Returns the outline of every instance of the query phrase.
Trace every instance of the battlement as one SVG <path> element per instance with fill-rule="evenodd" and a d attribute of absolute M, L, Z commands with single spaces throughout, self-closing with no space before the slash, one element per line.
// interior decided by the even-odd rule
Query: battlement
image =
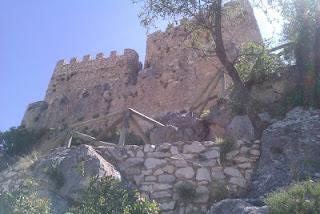
<path fill-rule="evenodd" d="M 110 52 L 109 57 L 105 57 L 104 53 L 97 53 L 95 57 L 93 57 L 90 55 L 89 54 L 82 57 L 82 60 L 80 60 L 76 57 L 71 58 L 69 61 L 62 59 L 57 62 L 56 67 L 68 66 L 69 65 L 82 64 L 90 62 L 100 61 L 102 60 L 107 61 L 121 59 L 138 59 L 139 57 L 138 53 L 135 50 L 131 49 L 124 49 L 123 54 L 118 56 L 117 51 L 114 50 Z"/>
<path fill-rule="evenodd" d="M 131 84 L 135 83 L 139 72 L 141 69 L 141 64 L 139 61 L 139 55 L 135 50 L 129 49 L 125 49 L 121 55 L 118 55 L 116 51 L 111 51 L 107 58 L 103 53 L 98 53 L 94 58 L 89 55 L 86 55 L 80 60 L 75 57 L 71 58 L 70 61 L 62 60 L 58 61 L 51 79 L 46 95 L 45 101 L 54 99 L 60 94 L 64 94 L 68 90 L 76 91 L 77 89 L 94 87 L 98 85 L 103 85 L 106 83 L 111 84 L 116 81 Z"/>
<path fill-rule="evenodd" d="M 222 71 L 222 66 L 217 57 L 203 58 L 202 54 L 189 47 L 184 28 L 178 26 L 169 29 L 165 32 L 158 31 L 148 36 L 145 61 L 145 69 L 142 70 L 142 65 L 139 61 L 139 57 L 136 51 L 131 49 L 126 49 L 121 53 L 112 50 L 106 57 L 103 53 L 99 53 L 94 56 L 86 55 L 79 59 L 75 57 L 69 60 L 60 60 L 56 65 L 45 96 L 43 105 L 35 105 L 26 113 L 24 123 L 28 127 L 34 127 L 36 122 L 43 127 L 57 127 L 91 119 L 129 108 L 139 109 L 143 113 L 152 117 L 158 117 L 169 112 L 178 112 L 188 109 L 193 106 L 199 97 L 205 98 L 206 94 L 219 96 L 223 94 L 226 82 L 228 83 L 228 77 L 221 77 L 214 88 L 209 91 L 207 87 L 217 73 Z M 244 9 L 244 18 L 233 17 L 238 21 L 232 26 L 224 25 L 223 32 L 224 40 L 229 57 L 243 44 L 249 41 L 261 42 L 261 36 L 252 11 L 248 3 L 248 9 Z M 105 124 L 96 123 L 94 127 L 103 128 Z M 208 46 L 210 41 L 203 39 L 203 45 Z"/>

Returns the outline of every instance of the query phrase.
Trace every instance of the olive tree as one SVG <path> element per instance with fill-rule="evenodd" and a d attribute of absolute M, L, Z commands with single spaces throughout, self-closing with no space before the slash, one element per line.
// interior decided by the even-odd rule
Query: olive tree
<path fill-rule="evenodd" d="M 136 3 L 143 3 L 142 9 L 140 14 L 141 22 L 144 26 L 149 26 L 155 23 L 156 20 L 161 19 L 165 19 L 175 21 L 182 19 L 188 19 L 188 28 L 191 33 L 198 32 L 208 33 L 211 41 L 214 53 L 220 61 L 224 68 L 226 73 L 230 76 L 233 82 L 233 86 L 238 98 L 238 106 L 243 109 L 244 112 L 248 114 L 258 134 L 263 129 L 264 123 L 263 125 L 254 108 L 253 100 L 250 96 L 248 89 L 245 86 L 235 66 L 235 63 L 228 57 L 224 43 L 222 32 L 222 18 L 228 11 L 223 9 L 224 4 L 222 0 L 132 0 Z"/>
<path fill-rule="evenodd" d="M 296 62 L 296 65 L 299 72 L 301 81 L 300 84 L 300 88 L 303 92 L 303 100 L 305 106 L 315 106 L 320 107 L 320 102 L 319 98 L 320 94 L 320 82 L 319 78 L 320 70 L 320 0 L 270 0 L 268 4 L 280 12 L 284 20 L 284 24 L 282 34 L 282 40 L 293 42 L 293 55 Z"/>

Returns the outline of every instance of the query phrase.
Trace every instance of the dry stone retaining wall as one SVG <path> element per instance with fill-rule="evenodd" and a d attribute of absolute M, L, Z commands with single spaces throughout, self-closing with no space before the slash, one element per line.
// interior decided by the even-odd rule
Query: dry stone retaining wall
<path fill-rule="evenodd" d="M 121 147 L 115 146 L 99 147 L 98 149 L 103 157 L 117 168 L 125 179 L 131 181 L 142 192 L 159 203 L 162 213 L 205 213 L 209 205 L 217 198 L 224 194 L 240 195 L 250 186 L 253 169 L 260 154 L 260 142 L 248 143 L 241 141 L 237 141 L 234 146 L 233 150 L 227 153 L 225 162 L 221 162 L 220 157 L 221 149 L 219 144 L 210 141 L 206 142 L 185 142 L 165 143 L 161 145 L 129 146 Z"/>

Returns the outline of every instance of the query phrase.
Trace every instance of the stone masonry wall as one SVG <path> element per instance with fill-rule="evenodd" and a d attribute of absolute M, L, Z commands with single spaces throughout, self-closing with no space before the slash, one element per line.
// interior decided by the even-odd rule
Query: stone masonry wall
<path fill-rule="evenodd" d="M 185 142 L 165 143 L 161 145 L 129 146 L 122 147 L 110 145 L 96 148 L 100 154 L 120 171 L 123 179 L 130 181 L 142 192 L 150 198 L 158 202 L 162 213 L 169 214 L 184 213 L 205 213 L 209 205 L 216 199 L 226 194 L 239 195 L 247 190 L 251 183 L 251 176 L 256 162 L 260 154 L 260 141 L 256 141 L 252 143 L 241 141 L 237 141 L 232 150 L 226 154 L 226 159 L 222 162 L 220 158 L 221 149 L 218 143 L 207 141 L 209 142 Z"/>
<path fill-rule="evenodd" d="M 100 53 L 92 61 L 88 55 L 80 61 L 74 58 L 67 64 L 63 60 L 58 62 L 49 84 L 43 104 L 34 106 L 28 108 L 22 122 L 27 128 L 55 128 L 93 119 L 97 119 L 102 116 L 129 108 L 133 108 L 151 117 L 158 117 L 170 112 L 178 112 L 189 109 L 203 92 L 207 85 L 218 72 L 222 78 L 217 84 L 216 90 L 210 92 L 211 96 L 223 94 L 224 86 L 224 73 L 221 65 L 216 57 L 203 58 L 201 54 L 190 47 L 190 41 L 185 39 L 187 32 L 181 27 L 176 27 L 163 32 L 157 32 L 148 36 L 145 66 L 143 70 L 138 55 L 134 50 L 126 49 L 123 55 L 118 55 L 113 51 L 107 59 Z M 247 1 L 241 1 L 230 8 L 234 11 L 230 17 L 224 17 L 225 22 L 223 36 L 230 57 L 234 55 L 242 44 L 249 41 L 261 42 L 261 36 L 251 8 Z M 94 123 L 89 124 L 90 128 L 97 126 L 103 131 L 105 120 L 102 124 Z M 205 46 L 208 41 L 204 41 Z"/>
<path fill-rule="evenodd" d="M 214 201 L 223 199 L 225 197 L 240 196 L 250 188 L 251 184 L 251 177 L 260 154 L 260 141 L 251 142 L 238 140 L 230 150 L 226 151 L 225 158 L 221 158 L 221 154 L 225 149 L 218 143 L 209 141 L 203 142 L 184 142 L 164 143 L 160 145 L 151 145 L 137 146 L 131 145 L 121 146 L 110 144 L 106 146 L 99 146 L 94 148 L 86 146 L 79 147 L 71 149 L 63 148 L 58 148 L 50 155 L 41 160 L 35 167 L 32 161 L 21 161 L 17 164 L 1 172 L 0 177 L 0 193 L 17 189 L 30 179 L 42 183 L 36 188 L 46 189 L 46 185 L 52 181 L 39 172 L 45 173 L 44 169 L 51 166 L 50 164 L 43 168 L 41 163 L 54 163 L 50 160 L 68 160 L 59 165 L 59 170 L 67 168 L 75 169 L 79 164 L 74 158 L 83 161 L 86 169 L 85 173 L 87 177 L 92 176 L 90 172 L 96 170 L 89 164 L 96 161 L 91 154 L 99 153 L 101 158 L 95 167 L 105 164 L 120 172 L 123 181 L 126 181 L 132 184 L 147 197 L 158 202 L 161 210 L 161 214 L 198 214 L 205 213 Z M 71 171 L 69 172 L 63 172 L 65 183 L 71 184 L 79 191 L 84 188 L 84 184 L 77 181 L 83 176 L 76 170 L 72 172 L 77 174 L 79 178 L 75 178 Z M 65 186 L 60 190 L 66 193 L 70 188 Z M 69 197 L 82 194 L 79 192 L 75 192 L 68 196 Z M 87 152 L 87 147 L 92 152 Z M 78 153 L 84 155 L 78 157 Z M 75 179 L 77 182 L 73 184 Z"/>

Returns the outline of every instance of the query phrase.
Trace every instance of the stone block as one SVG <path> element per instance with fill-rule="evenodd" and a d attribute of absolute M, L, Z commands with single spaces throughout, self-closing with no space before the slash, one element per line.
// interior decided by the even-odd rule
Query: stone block
<path fill-rule="evenodd" d="M 163 168 L 162 169 L 163 171 L 169 174 L 171 174 L 175 171 L 175 167 L 172 165 L 168 165 Z"/>
<path fill-rule="evenodd" d="M 188 145 L 184 145 L 183 149 L 183 153 L 185 154 L 189 153 L 193 154 L 191 153 L 200 153 L 202 152 L 207 148 L 205 147 L 200 143 L 198 142 L 194 142 Z"/>
<path fill-rule="evenodd" d="M 151 158 L 147 158 L 144 163 L 144 164 L 147 169 L 151 169 L 162 166 L 163 165 L 167 163 L 167 161 L 162 159 Z"/>
<path fill-rule="evenodd" d="M 227 167 L 224 169 L 224 173 L 227 175 L 234 177 L 239 177 L 241 176 L 241 172 L 237 169 L 232 167 Z"/>
<path fill-rule="evenodd" d="M 243 188 L 247 187 L 246 186 L 246 180 L 241 176 L 239 177 L 233 177 L 230 179 L 230 183 L 234 184 Z"/>
<path fill-rule="evenodd" d="M 209 170 L 205 168 L 200 168 L 197 170 L 196 179 L 198 181 L 203 181 L 203 180 L 207 181 L 211 181 L 211 178 Z"/>
<path fill-rule="evenodd" d="M 194 177 L 195 173 L 193 168 L 191 167 L 184 167 L 186 168 L 181 168 L 177 170 L 176 169 L 175 175 L 179 178 L 184 178 L 189 179 Z"/>
<path fill-rule="evenodd" d="M 159 203 L 159 207 L 161 211 L 164 211 L 173 210 L 175 206 L 176 202 L 174 201 L 168 201 L 170 202 L 165 202 Z"/>
<path fill-rule="evenodd" d="M 173 183 L 176 179 L 176 177 L 172 175 L 160 175 L 158 178 L 159 182 L 162 183 Z"/>
<path fill-rule="evenodd" d="M 156 199 L 165 198 L 171 197 L 172 193 L 168 191 L 161 191 L 159 192 L 155 192 L 152 194 L 152 198 Z"/>

